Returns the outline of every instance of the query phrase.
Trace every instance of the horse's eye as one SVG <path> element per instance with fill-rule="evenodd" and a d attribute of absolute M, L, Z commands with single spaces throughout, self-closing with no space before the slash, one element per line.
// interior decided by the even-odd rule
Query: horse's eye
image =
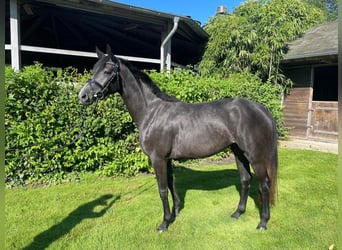
<path fill-rule="evenodd" d="M 113 65 L 111 63 L 107 63 L 105 67 L 104 72 L 106 74 L 111 74 L 113 70 Z"/>
<path fill-rule="evenodd" d="M 106 65 L 106 67 L 104 69 L 104 73 L 107 74 L 111 74 L 113 70 L 113 69 L 110 65 Z"/>

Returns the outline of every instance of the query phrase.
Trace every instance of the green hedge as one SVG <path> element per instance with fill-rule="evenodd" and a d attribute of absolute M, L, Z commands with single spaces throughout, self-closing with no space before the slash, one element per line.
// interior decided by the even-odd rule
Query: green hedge
<path fill-rule="evenodd" d="M 138 132 L 119 95 L 114 95 L 98 103 L 97 112 L 93 115 L 93 106 L 85 107 L 80 104 L 77 97 L 79 90 L 90 76 L 89 72 L 79 73 L 76 69 L 68 68 L 64 70 L 52 71 L 46 69 L 39 64 L 23 68 L 20 72 L 15 72 L 10 68 L 6 66 L 5 77 L 5 84 L 7 97 L 5 111 L 6 143 L 6 182 L 8 186 L 35 182 L 60 182 L 68 178 L 78 178 L 79 173 L 91 171 L 106 175 L 132 175 L 142 172 L 151 172 L 152 168 L 147 158 L 141 151 L 138 141 Z M 261 83 L 260 79 L 250 74 L 236 74 L 224 80 L 217 77 L 205 78 L 195 74 L 191 71 L 175 71 L 171 74 L 159 73 L 153 71 L 148 74 L 156 81 L 160 88 L 184 101 L 191 102 L 199 102 L 236 96 L 245 97 L 263 103 L 276 117 L 279 134 L 284 134 L 284 129 L 282 125 L 282 113 L 280 105 L 281 87 Z"/>

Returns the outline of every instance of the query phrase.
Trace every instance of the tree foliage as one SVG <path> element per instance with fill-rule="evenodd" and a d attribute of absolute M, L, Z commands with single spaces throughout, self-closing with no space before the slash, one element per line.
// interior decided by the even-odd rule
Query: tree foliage
<path fill-rule="evenodd" d="M 199 67 L 201 73 L 205 75 L 212 74 L 219 74 L 220 76 L 227 77 L 232 73 L 245 71 L 255 74 L 265 82 L 279 83 L 285 85 L 288 83 L 279 70 L 279 63 L 283 56 L 286 49 L 286 43 L 296 38 L 313 25 L 324 21 L 324 14 L 320 9 L 315 8 L 300 0 L 271 0 L 267 1 L 256 0 L 243 3 L 230 14 L 214 16 L 205 28 L 210 37 L 205 53 Z"/>
<path fill-rule="evenodd" d="M 338 19 L 338 0 L 306 0 L 304 1 L 311 5 L 322 10 L 324 13 L 327 19 L 327 21 L 334 21 Z"/>

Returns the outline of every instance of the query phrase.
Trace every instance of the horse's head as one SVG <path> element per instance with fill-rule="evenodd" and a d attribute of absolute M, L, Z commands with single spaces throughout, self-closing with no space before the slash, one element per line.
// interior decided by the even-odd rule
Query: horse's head
<path fill-rule="evenodd" d="M 119 61 L 113 54 L 110 47 L 107 44 L 107 48 L 106 55 L 97 48 L 96 49 L 97 54 L 99 59 L 93 68 L 93 75 L 91 79 L 87 81 L 86 85 L 82 88 L 79 94 L 79 99 L 82 104 L 86 105 L 90 105 L 96 100 L 103 99 L 106 95 L 117 92 L 120 88 L 119 83 L 120 82 L 119 75 L 120 65 Z"/>

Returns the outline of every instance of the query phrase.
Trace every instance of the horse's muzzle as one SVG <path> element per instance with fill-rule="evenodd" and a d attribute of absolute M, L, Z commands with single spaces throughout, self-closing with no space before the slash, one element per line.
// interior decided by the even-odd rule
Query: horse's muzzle
<path fill-rule="evenodd" d="M 90 90 L 87 86 L 84 86 L 79 93 L 78 97 L 81 103 L 81 104 L 85 105 L 89 105 L 93 103 L 94 101 L 94 97 Z"/>

